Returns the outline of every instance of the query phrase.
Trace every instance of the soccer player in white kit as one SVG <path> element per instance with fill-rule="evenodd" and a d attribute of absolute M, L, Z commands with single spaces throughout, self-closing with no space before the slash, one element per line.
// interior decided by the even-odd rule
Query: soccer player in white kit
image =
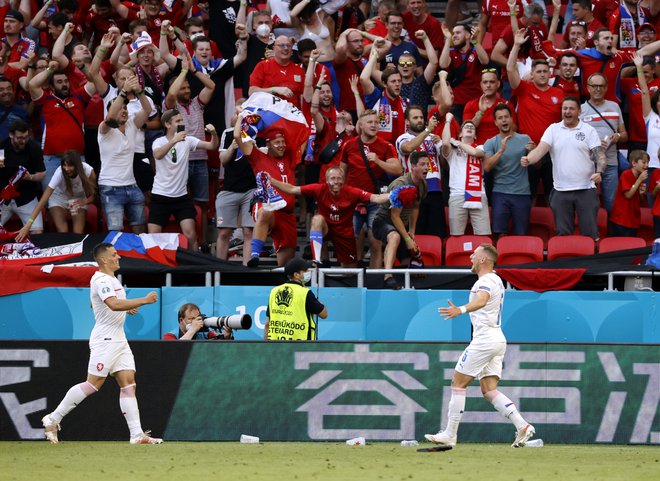
<path fill-rule="evenodd" d="M 472 341 L 463 353 L 456 364 L 452 381 L 452 393 L 448 408 L 448 420 L 446 429 L 435 434 L 426 434 L 425 438 L 431 442 L 452 447 L 456 445 L 458 428 L 465 406 L 467 387 L 475 378 L 479 379 L 483 396 L 505 417 L 515 425 L 517 432 L 512 447 L 522 447 L 535 433 L 535 428 L 523 418 L 512 401 L 496 388 L 501 377 L 503 360 L 506 349 L 506 340 L 501 329 L 504 287 L 500 278 L 493 270 L 499 254 L 493 245 L 483 244 L 476 248 L 470 258 L 472 263 L 471 271 L 480 277 L 471 289 L 468 303 L 462 306 L 456 306 L 449 300 L 449 307 L 442 307 L 437 310 L 447 320 L 469 312 L 473 330 Z"/>
<path fill-rule="evenodd" d="M 156 292 L 150 292 L 146 297 L 135 299 L 126 299 L 126 292 L 114 274 L 119 268 L 120 257 L 111 243 L 101 243 L 94 248 L 93 254 L 99 268 L 90 280 L 90 298 L 96 322 L 91 334 L 89 343 L 90 351 L 87 380 L 70 388 L 56 409 L 42 419 L 46 438 L 53 444 L 59 444 L 58 433 L 62 418 L 89 396 L 97 392 L 103 385 L 108 375 L 113 376 L 120 387 L 119 405 L 129 427 L 131 444 L 160 444 L 164 440 L 150 437 L 148 432 L 142 430 L 136 396 L 135 371 L 135 362 L 123 329 L 127 312 L 133 316 L 142 305 L 155 303 L 158 298 Z"/>

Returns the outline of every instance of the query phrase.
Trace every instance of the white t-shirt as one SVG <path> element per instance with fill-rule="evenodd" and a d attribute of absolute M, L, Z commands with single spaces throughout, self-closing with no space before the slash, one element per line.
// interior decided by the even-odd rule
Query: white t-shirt
<path fill-rule="evenodd" d="M 646 151 L 649 155 L 650 159 L 648 167 L 651 168 L 660 168 L 660 161 L 658 157 L 658 151 L 660 147 L 660 117 L 652 109 L 648 116 L 644 117 L 646 127 L 648 142 Z"/>
<path fill-rule="evenodd" d="M 105 120 L 107 113 L 109 107 L 119 94 L 119 90 L 115 87 L 108 84 L 108 89 L 106 93 L 103 97 L 103 104 L 104 108 L 103 117 Z M 145 153 L 145 135 L 143 129 L 138 129 L 137 131 L 135 143 L 135 153 Z M 137 113 L 142 109 L 141 104 L 138 98 L 136 98 L 129 100 L 127 107 L 129 118 L 134 118 Z M 151 98 L 147 96 L 147 99 L 151 107 L 151 110 L 148 117 L 151 119 L 153 117 L 158 113 Z"/>
<path fill-rule="evenodd" d="M 63 197 L 69 199 L 85 198 L 86 196 L 79 174 L 74 178 L 70 179 L 73 193 L 73 196 L 70 196 L 67 190 L 63 172 L 61 166 L 55 171 L 47 187 L 53 188 L 53 195 Z M 82 164 L 85 175 L 90 176 L 94 169 L 84 161 Z"/>
<path fill-rule="evenodd" d="M 499 276 L 493 272 L 481 276 L 471 289 L 469 297 L 470 302 L 476 297 L 478 292 L 485 292 L 489 295 L 489 299 L 484 307 L 476 311 L 470 312 L 470 318 L 473 328 L 473 335 L 472 344 L 479 343 L 484 344 L 506 342 L 501 328 L 502 320 L 502 312 L 505 290 L 502 282 Z"/>
<path fill-rule="evenodd" d="M 111 340 L 114 341 L 127 341 L 124 330 L 124 325 L 126 317 L 126 311 L 113 311 L 103 302 L 110 297 L 116 297 L 119 299 L 126 299 L 126 293 L 118 279 L 115 277 L 98 271 L 95 272 L 90 281 L 90 299 L 96 322 L 90 336 L 90 346 L 96 342 Z"/>
<path fill-rule="evenodd" d="M 100 128 L 97 136 L 99 147 L 101 163 L 101 168 L 98 180 L 98 185 L 112 186 L 116 187 L 134 185 L 136 182 L 133 172 L 133 160 L 135 149 L 135 142 L 138 130 L 136 127 L 133 119 L 129 118 L 126 124 L 125 134 L 117 128 L 110 128 L 106 134 L 102 134 Z"/>
<path fill-rule="evenodd" d="M 181 197 L 187 194 L 188 169 L 189 153 L 195 150 L 200 141 L 191 135 L 187 135 L 185 140 L 176 144 L 163 158 L 155 160 L 156 164 L 156 172 L 153 185 L 152 192 L 154 194 L 170 197 Z M 156 139 L 153 143 L 152 148 L 154 151 L 168 143 L 168 137 L 164 136 Z M 174 162 L 174 157 L 173 150 L 176 150 L 176 162 Z"/>
<path fill-rule="evenodd" d="M 447 160 L 449 167 L 449 182 L 450 196 L 465 196 L 465 190 L 467 171 L 467 154 L 462 150 L 452 146 L 451 148 L 451 152 Z M 482 182 L 482 194 L 485 198 L 485 182 Z M 483 150 L 483 146 L 479 146 L 476 148 Z"/>
<path fill-rule="evenodd" d="M 566 127 L 563 121 L 549 125 L 540 140 L 550 145 L 550 154 L 552 159 L 554 186 L 556 191 L 568 191 L 595 188 L 595 184 L 591 179 L 596 167 L 591 159 L 590 150 L 600 146 L 600 137 L 594 128 L 580 120 L 577 126 L 573 128 Z"/>

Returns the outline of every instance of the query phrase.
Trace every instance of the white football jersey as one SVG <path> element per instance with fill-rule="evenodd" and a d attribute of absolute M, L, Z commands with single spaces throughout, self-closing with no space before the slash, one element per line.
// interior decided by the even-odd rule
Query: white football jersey
<path fill-rule="evenodd" d="M 489 295 L 489 299 L 483 308 L 469 314 L 473 328 L 473 336 L 472 343 L 492 343 L 507 342 L 501 329 L 502 319 L 502 313 L 505 289 L 499 276 L 493 272 L 491 272 L 479 278 L 472 288 L 470 293 L 469 300 L 472 301 L 480 291 L 485 292 Z"/>
<path fill-rule="evenodd" d="M 124 330 L 124 325 L 126 317 L 126 311 L 113 311 L 105 304 L 104 300 L 114 296 L 120 299 L 126 299 L 126 293 L 122 285 L 116 277 L 97 271 L 90 280 L 90 299 L 96 322 L 90 336 L 90 345 L 96 342 L 103 341 L 127 341 Z"/>

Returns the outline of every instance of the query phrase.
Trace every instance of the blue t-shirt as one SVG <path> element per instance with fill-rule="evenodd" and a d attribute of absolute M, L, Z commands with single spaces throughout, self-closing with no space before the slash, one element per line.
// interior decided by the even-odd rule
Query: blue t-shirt
<path fill-rule="evenodd" d="M 493 192 L 521 195 L 530 195 L 530 192 L 527 168 L 521 166 L 520 161 L 521 157 L 527 154 L 526 144 L 531 141 L 530 136 L 516 133 L 507 141 L 507 146 L 498 163 L 493 171 Z M 502 138 L 499 134 L 487 140 L 484 145 L 484 152 L 487 157 L 495 154 L 500 148 L 502 142 Z"/>
<path fill-rule="evenodd" d="M 5 119 L 0 125 L 0 139 L 6 139 L 9 135 L 9 126 L 16 120 L 23 120 L 29 124 L 29 117 L 26 109 L 18 105 L 13 105 L 8 108 L 0 106 L 0 119 Z M 6 114 L 9 109 L 9 113 L 7 116 Z"/>

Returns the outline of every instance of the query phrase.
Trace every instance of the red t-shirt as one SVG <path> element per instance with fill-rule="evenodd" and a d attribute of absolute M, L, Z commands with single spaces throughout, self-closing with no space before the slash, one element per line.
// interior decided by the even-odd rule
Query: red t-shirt
<path fill-rule="evenodd" d="M 482 5 L 482 13 L 490 17 L 490 21 L 488 27 L 488 31 L 491 32 L 494 44 L 501 36 L 504 30 L 511 25 L 510 14 L 510 10 L 506 0 L 483 0 Z M 517 0 L 516 10 L 517 18 L 520 19 L 523 15 L 524 6 L 521 0 Z"/>
<path fill-rule="evenodd" d="M 379 193 L 374 185 L 373 181 L 366 168 L 364 160 L 360 150 L 359 137 L 355 137 L 345 143 L 339 155 L 340 159 L 340 163 L 346 163 L 346 185 L 352 186 L 373 193 Z M 398 159 L 396 151 L 393 145 L 377 136 L 374 141 L 368 144 L 363 144 L 365 157 L 369 152 L 374 152 L 380 160 L 384 160 L 392 158 Z M 385 181 L 386 177 L 385 173 L 379 166 L 374 163 L 370 163 L 371 169 L 376 179 Z"/>
<path fill-rule="evenodd" d="M 90 33 L 94 33 L 94 39 L 92 51 L 100 44 L 100 41 L 104 34 L 112 27 L 117 27 L 122 32 L 127 32 L 130 20 L 123 19 L 113 11 L 113 12 L 109 18 L 102 17 L 93 11 L 90 11 L 85 18 L 85 30 Z M 157 41 L 158 37 L 152 37 L 152 41 Z"/>
<path fill-rule="evenodd" d="M 660 181 L 660 169 L 655 169 L 652 174 L 650 178 L 649 185 L 649 191 L 652 192 L 655 187 Z M 657 200 L 660 198 L 660 194 L 656 194 L 655 198 L 655 202 L 653 203 L 652 212 L 653 216 L 660 217 L 660 200 Z"/>
<path fill-rule="evenodd" d="M 466 61 L 467 67 L 463 79 L 457 86 L 453 88 L 454 100 L 454 105 L 464 105 L 472 99 L 480 97 L 482 94 L 480 83 L 483 66 L 479 59 L 475 50 L 472 47 L 465 55 L 455 49 L 450 50 L 451 63 L 447 71 L 451 71 L 458 68 Z"/>
<path fill-rule="evenodd" d="M 310 128 L 310 134 L 313 138 L 310 137 L 311 145 L 308 144 L 307 150 L 311 149 L 313 153 L 313 159 L 315 163 L 319 163 L 319 156 L 324 147 L 337 137 L 336 128 L 336 122 L 337 112 L 333 104 L 328 111 L 321 109 L 321 114 L 324 118 L 323 129 L 317 131 L 311 112 L 311 104 L 303 100 L 302 111 Z M 321 176 L 319 182 L 324 180 Z M 303 155 L 306 157 L 308 152 Z"/>
<path fill-rule="evenodd" d="M 560 89 L 564 92 L 564 98 L 568 96 L 575 96 L 580 98 L 580 86 L 577 81 L 573 79 L 569 81 L 564 79 L 558 75 L 552 80 L 550 82 L 551 85 Z"/>
<path fill-rule="evenodd" d="M 444 45 L 444 37 L 440 23 L 433 15 L 428 14 L 426 19 L 420 24 L 416 23 L 411 12 L 407 11 L 402 14 L 405 28 L 408 32 L 411 41 L 420 49 L 425 49 L 424 42 L 415 36 L 415 32 L 418 30 L 422 30 L 426 32 L 432 44 L 436 50 L 441 50 Z"/>
<path fill-rule="evenodd" d="M 621 95 L 627 99 L 628 105 L 628 130 L 629 140 L 635 142 L 647 142 L 647 135 L 645 122 L 643 117 L 642 100 L 641 91 L 639 87 L 639 83 L 636 77 L 623 77 L 620 86 Z M 660 79 L 654 79 L 648 86 L 651 97 L 654 92 L 660 88 Z"/>
<path fill-rule="evenodd" d="M 624 197 L 624 193 L 630 190 L 637 179 L 632 169 L 628 169 L 621 174 L 615 194 L 614 202 L 610 216 L 610 221 L 618 225 L 635 229 L 639 228 L 641 223 L 640 196 L 637 191 L 629 200 Z"/>
<path fill-rule="evenodd" d="M 518 59 L 523 59 L 530 57 L 532 60 L 537 59 L 545 59 L 547 58 L 543 51 L 543 43 L 548 37 L 548 29 L 542 22 L 539 26 L 531 25 L 526 26 L 528 39 L 522 46 L 519 51 Z M 511 28 L 510 24 L 504 30 L 501 37 L 507 45 L 509 52 L 514 43 L 514 33 Z M 519 28 L 525 28 L 525 25 L 518 19 Z"/>
<path fill-rule="evenodd" d="M 593 7 L 592 12 L 594 16 L 602 25 L 606 24 L 608 20 L 615 11 L 618 10 L 618 0 L 592 0 L 592 5 Z"/>
<path fill-rule="evenodd" d="M 246 156 L 255 175 L 259 172 L 264 171 L 269 173 L 272 177 L 285 183 L 292 184 L 295 182 L 295 168 L 298 162 L 292 161 L 291 153 L 287 150 L 282 158 L 275 158 L 263 153 L 262 151 L 254 147 L 250 155 Z M 287 206 L 281 211 L 292 213 L 295 205 L 295 196 L 280 192 L 281 196 L 287 202 Z"/>
<path fill-rule="evenodd" d="M 631 53 L 622 51 L 618 51 L 615 55 L 611 56 L 606 62 L 605 68 L 601 71 L 607 77 L 608 86 L 604 99 L 616 102 L 621 102 L 617 95 L 617 80 L 620 73 L 622 64 L 633 62 L 633 57 Z M 589 76 L 600 71 L 602 67 L 603 61 L 588 55 L 583 55 L 584 49 L 576 52 L 579 58 L 583 85 L 583 91 L 587 92 L 586 85 Z"/>
<path fill-rule="evenodd" d="M 14 91 L 14 95 L 15 101 L 18 101 L 21 95 L 21 92 L 24 92 L 19 85 L 19 79 L 26 76 L 26 72 L 24 70 L 13 68 L 6 64 L 4 72 L 0 73 L 12 83 Z"/>
<path fill-rule="evenodd" d="M 356 111 L 356 104 L 354 95 L 351 89 L 349 78 L 354 75 L 359 76 L 367 62 L 367 59 L 361 57 L 358 61 L 347 58 L 346 61 L 340 64 L 333 62 L 338 85 L 340 90 L 339 109 L 341 111 Z M 363 95 L 361 84 L 362 83 L 358 82 L 358 88 L 361 95 Z"/>
<path fill-rule="evenodd" d="M 315 198 L 317 202 L 319 214 L 324 218 L 335 235 L 351 237 L 354 235 L 353 230 L 353 215 L 355 208 L 358 203 L 370 201 L 371 193 L 361 189 L 345 185 L 337 196 L 333 195 L 326 182 L 301 186 L 302 195 Z"/>
<path fill-rule="evenodd" d="M 538 144 L 548 126 L 561 120 L 561 101 L 563 100 L 564 94 L 561 89 L 554 87 L 550 87 L 544 91 L 539 90 L 531 81 L 521 81 L 519 86 L 513 91 L 513 95 L 516 95 L 518 102 L 517 108 L 519 133 L 525 134 L 529 135 L 533 142 Z"/>
<path fill-rule="evenodd" d="M 436 115 L 438 122 L 438 124 L 436 128 L 433 132 L 434 135 L 442 136 L 442 132 L 444 128 L 446 118 L 446 114 L 441 116 L 436 105 L 429 110 L 427 121 L 433 116 Z M 450 127 L 451 137 L 457 139 L 461 131 L 461 128 L 457 121 L 453 117 Z"/>
<path fill-rule="evenodd" d="M 286 66 L 279 65 L 273 57 L 259 62 L 250 76 L 249 85 L 260 88 L 282 87 L 286 87 L 293 91 L 293 97 L 286 99 L 300 109 L 301 103 L 301 98 L 304 87 L 304 81 L 305 73 L 299 65 L 290 61 Z"/>
<path fill-rule="evenodd" d="M 500 104 L 507 104 L 511 110 L 514 123 L 517 123 L 516 118 L 515 110 L 512 104 L 508 101 L 498 97 L 494 104 L 487 109 L 481 117 L 477 131 L 476 143 L 480 145 L 484 144 L 486 140 L 499 134 L 499 128 L 495 125 L 494 116 L 495 107 Z M 475 98 L 466 104 L 463 113 L 463 119 L 466 120 L 473 119 L 479 110 L 479 98 Z"/>
<path fill-rule="evenodd" d="M 49 91 L 44 90 L 43 94 L 40 99 L 36 100 L 35 104 L 41 106 L 41 114 L 44 126 L 43 131 L 43 154 L 48 155 L 60 154 L 68 150 L 75 150 L 84 155 L 84 138 L 81 126 L 83 125 L 85 108 L 91 97 L 84 88 L 73 92 L 70 96 L 61 100 Z M 60 104 L 64 105 L 75 117 L 77 122 L 64 110 Z"/>

